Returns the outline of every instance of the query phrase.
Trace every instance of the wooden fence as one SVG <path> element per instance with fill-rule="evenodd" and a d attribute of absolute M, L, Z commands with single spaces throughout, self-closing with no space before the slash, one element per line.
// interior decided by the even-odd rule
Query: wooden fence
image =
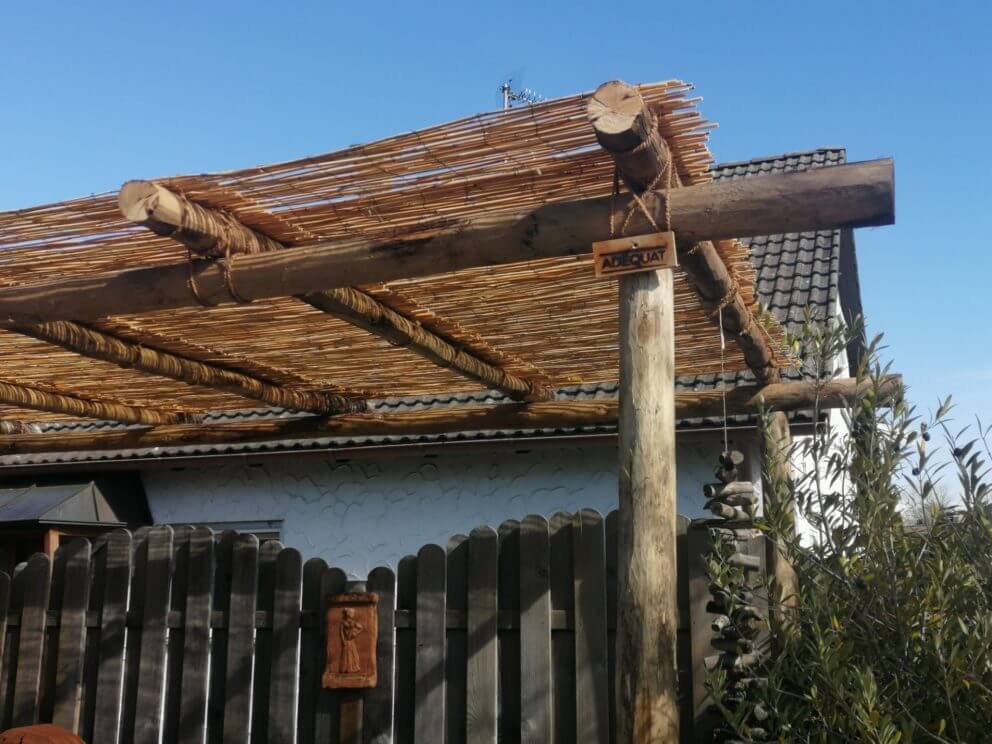
<path fill-rule="evenodd" d="M 159 527 L 115 531 L 91 544 L 81 537 L 60 548 L 53 561 L 41 553 L 18 567 L 12 580 L 0 573 L 0 640 L 4 642 L 0 683 L 0 728 L 50 721 L 77 732 L 92 744 L 164 742 L 341 743 L 608 742 L 612 740 L 614 629 L 616 610 L 616 518 L 585 510 L 573 515 L 533 516 L 453 537 L 446 549 L 431 544 L 399 563 L 397 572 L 377 567 L 364 582 L 349 581 L 343 572 L 275 542 L 229 532 L 216 535 L 205 527 Z M 325 649 L 323 611 L 330 596 L 353 589 L 379 593 L 378 687 L 362 692 L 321 688 Z M 702 555 L 706 540 L 687 539 L 688 521 L 680 521 L 679 659 L 684 741 L 691 741 L 699 698 L 701 658 L 708 652 L 709 622 Z"/>

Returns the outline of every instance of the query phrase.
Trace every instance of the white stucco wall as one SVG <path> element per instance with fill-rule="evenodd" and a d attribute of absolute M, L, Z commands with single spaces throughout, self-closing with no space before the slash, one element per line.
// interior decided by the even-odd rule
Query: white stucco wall
<path fill-rule="evenodd" d="M 299 549 L 305 558 L 317 556 L 359 577 L 378 564 L 392 565 L 430 541 L 444 545 L 449 537 L 485 523 L 496 527 L 505 519 L 592 507 L 606 513 L 617 505 L 616 452 L 610 445 L 563 449 L 542 448 L 526 452 L 488 451 L 427 457 L 401 454 L 342 462 L 311 458 L 278 458 L 254 465 L 236 464 L 147 471 L 142 475 L 153 518 L 158 523 L 186 523 L 283 519 L 282 543 Z M 678 448 L 679 512 L 688 516 L 701 516 L 702 484 L 712 481 L 712 471 L 722 444 L 717 435 L 681 443 Z M 760 490 L 758 454 L 749 437 L 744 443 Z"/>

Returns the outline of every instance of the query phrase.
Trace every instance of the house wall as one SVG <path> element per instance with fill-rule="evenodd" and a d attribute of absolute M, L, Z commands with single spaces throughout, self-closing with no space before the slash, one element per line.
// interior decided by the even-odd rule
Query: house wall
<path fill-rule="evenodd" d="M 186 523 L 282 519 L 282 543 L 299 549 L 305 558 L 317 556 L 359 577 L 377 565 L 391 565 L 429 542 L 445 545 L 449 537 L 483 524 L 497 526 L 506 519 L 592 507 L 605 513 L 617 506 L 617 456 L 614 446 L 602 444 L 583 447 L 541 448 L 528 451 L 485 450 L 472 453 L 430 456 L 396 455 L 346 461 L 309 458 L 275 458 L 248 466 L 242 463 L 144 472 L 143 481 L 155 523 Z M 677 446 L 679 511 L 688 516 L 701 516 L 703 484 L 710 481 L 722 444 L 719 434 L 694 435 Z M 747 452 L 760 490 L 759 456 L 750 434 L 733 444 Z"/>

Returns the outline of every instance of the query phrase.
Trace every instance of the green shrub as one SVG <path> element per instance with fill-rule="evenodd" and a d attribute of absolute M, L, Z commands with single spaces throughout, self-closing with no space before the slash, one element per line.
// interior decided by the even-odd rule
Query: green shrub
<path fill-rule="evenodd" d="M 989 477 L 989 431 L 980 425 L 955 431 L 951 424 L 949 399 L 924 423 L 904 400 L 881 406 L 878 391 L 887 369 L 877 364 L 878 339 L 872 343 L 857 377 L 869 381 L 868 391 L 843 413 L 845 426 L 818 425 L 815 436 L 793 443 L 792 459 L 813 464 L 787 482 L 775 482 L 770 467 L 765 474 L 782 505 L 769 507 L 757 526 L 784 545 L 796 569 L 799 591 L 791 611 L 777 587 L 768 587 L 774 610 L 764 647 L 766 686 L 752 688 L 746 702 L 729 698 L 726 673 L 711 675 L 711 692 L 738 739 L 758 738 L 750 727 L 756 726 L 782 742 L 992 742 L 992 513 Z M 809 329 L 802 340 L 809 371 L 823 379 L 830 377 L 829 361 L 849 340 L 841 331 L 822 327 Z M 791 527 L 792 507 L 799 518 L 799 537 Z M 763 718 L 755 723 L 755 705 Z"/>

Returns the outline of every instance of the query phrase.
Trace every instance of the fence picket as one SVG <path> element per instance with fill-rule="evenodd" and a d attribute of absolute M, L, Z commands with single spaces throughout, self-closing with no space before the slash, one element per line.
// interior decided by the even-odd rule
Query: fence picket
<path fill-rule="evenodd" d="M 52 565 L 49 556 L 42 554 L 34 554 L 17 577 L 23 584 L 23 603 L 20 616 L 19 650 L 13 688 L 13 700 L 10 726 L 14 727 L 35 724 L 38 720 L 47 612 L 49 602 Z"/>
<path fill-rule="evenodd" d="M 134 740 L 140 744 L 158 742 L 162 729 L 162 716 L 168 631 L 167 620 L 171 597 L 171 570 L 173 555 L 173 532 L 171 527 L 163 525 L 152 529 L 147 536 L 147 565 L 145 577 L 137 700 L 134 721 Z"/>
<path fill-rule="evenodd" d="M 252 661 L 259 575 L 259 544 L 255 535 L 241 535 L 233 542 L 228 620 L 225 687 L 225 704 L 223 720 L 223 741 L 227 744 L 245 744 L 249 739 L 253 682 L 253 665 Z"/>
<path fill-rule="evenodd" d="M 9 654 L 12 649 L 7 637 L 8 629 L 8 615 L 10 607 L 12 584 L 11 577 L 5 572 L 0 572 L 0 708 L 3 707 L 4 696 L 2 678 L 6 676 Z M 12 650 L 16 653 L 16 642 Z M 0 729 L 5 727 L 0 723 Z"/>
<path fill-rule="evenodd" d="M 409 627 L 403 627 L 396 630 L 396 651 L 394 737 L 397 744 L 410 744 L 414 741 L 415 717 L 414 699 L 416 687 L 416 629 Z M 396 606 L 398 611 L 412 613 L 416 610 L 417 559 L 413 556 L 406 556 L 399 561 L 397 571 L 397 587 Z"/>
<path fill-rule="evenodd" d="M 544 744 L 552 740 L 553 717 L 551 703 L 551 611 L 550 588 L 550 546 L 548 521 L 541 515 L 529 515 L 520 524 L 520 597 L 521 617 L 520 621 L 521 677 L 520 695 L 521 701 L 521 741 L 525 744 Z"/>
<path fill-rule="evenodd" d="M 575 691 L 576 705 L 576 730 L 575 741 L 592 744 L 607 744 L 609 740 L 609 697 L 607 661 L 606 572 L 605 536 L 603 517 L 595 510 L 582 510 L 575 515 L 574 524 L 575 647 L 576 669 Z"/>
<path fill-rule="evenodd" d="M 184 622 L 183 627 L 171 628 L 168 636 L 164 718 L 163 719 L 163 742 L 177 742 L 179 735 L 179 724 L 183 682 L 182 676 L 186 628 Z M 170 604 L 170 610 L 183 616 L 186 612 L 189 581 L 190 537 L 193 527 L 184 525 L 173 527 L 173 565 Z"/>
<path fill-rule="evenodd" d="M 612 744 L 615 740 L 616 718 L 615 672 L 618 587 L 618 528 L 618 512 L 614 510 L 607 515 L 605 522 L 606 588 L 607 627 L 608 631 L 607 654 L 608 688 L 611 692 L 608 699 L 609 715 L 609 740 Z"/>
<path fill-rule="evenodd" d="M 445 744 L 464 744 L 466 731 L 467 659 L 467 627 L 448 627 L 446 633 L 445 681 L 446 699 L 445 707 L 446 727 Z M 456 535 L 449 539 L 447 550 L 446 575 L 446 606 L 448 611 L 467 613 L 468 575 L 468 536 Z"/>
<path fill-rule="evenodd" d="M 188 537 L 188 574 L 183 643 L 181 676 L 180 715 L 178 723 L 178 741 L 184 744 L 201 744 L 204 740 L 207 721 L 207 705 L 209 689 L 208 669 L 210 646 L 210 628 L 215 565 L 214 549 L 215 539 L 213 531 L 206 527 L 196 527 Z"/>
<path fill-rule="evenodd" d="M 207 731 L 206 740 L 208 744 L 221 744 L 224 736 L 224 715 L 227 697 L 227 665 L 229 631 L 228 627 L 212 629 L 209 656 L 209 689 L 207 705 Z M 212 592 L 213 611 L 218 612 L 229 618 L 232 578 L 234 545 L 239 537 L 234 531 L 226 530 L 216 537 L 214 577 Z"/>
<path fill-rule="evenodd" d="M 554 742 L 559 743 L 572 743 L 576 741 L 576 645 L 574 626 L 570 629 L 552 629 L 552 666 L 554 719 L 553 724 Z M 562 612 L 573 618 L 575 608 L 573 568 L 573 515 L 568 513 L 557 513 L 549 519 L 550 537 L 551 602 L 553 612 Z"/>
<path fill-rule="evenodd" d="M 93 718 L 92 741 L 110 744 L 116 744 L 119 738 L 122 689 L 124 674 L 124 651 L 126 639 L 126 624 L 128 597 L 133 564 L 132 537 L 128 530 L 118 529 L 109 534 L 106 541 L 105 579 L 102 590 L 101 624 L 97 668 L 97 683 Z"/>
<path fill-rule="evenodd" d="M 390 744 L 392 740 L 393 718 L 393 678 L 395 599 L 396 576 L 391 569 L 383 567 L 377 567 L 368 574 L 367 590 L 378 594 L 377 686 L 366 693 L 364 704 L 364 719 L 363 723 L 365 744 Z"/>
<path fill-rule="evenodd" d="M 444 550 L 436 545 L 425 545 L 417 554 L 416 644 L 415 737 L 415 744 L 433 744 L 444 741 L 445 729 L 445 679 L 446 587 L 446 555 Z"/>
<path fill-rule="evenodd" d="M 520 695 L 521 673 L 521 645 L 519 628 L 520 612 L 520 523 L 515 520 L 507 520 L 501 524 L 498 531 L 499 539 L 499 573 L 498 600 L 500 612 L 505 612 L 516 620 L 516 629 L 501 631 L 498 638 L 499 670 L 499 741 L 508 744 L 516 744 L 521 741 L 521 699 Z"/>
<path fill-rule="evenodd" d="M 326 562 L 320 558 L 311 558 L 304 563 L 303 570 L 301 605 L 304 614 L 314 616 L 315 623 L 305 623 L 301 630 L 297 735 L 298 744 L 315 744 L 316 703 L 321 685 L 321 680 L 324 664 L 318 660 L 323 658 L 325 652 L 320 648 L 324 640 L 323 628 L 325 624 L 321 602 L 321 583 L 327 568 Z"/>
<path fill-rule="evenodd" d="M 27 565 L 26 561 L 14 566 L 11 582 L 10 597 L 8 604 L 8 626 L 0 685 L 0 702 L 2 706 L 0 713 L 0 729 L 7 729 L 11 724 L 16 672 L 19 654 L 20 622 L 23 605 L 24 580 L 20 578 Z M 10 625 L 10 619 L 14 619 L 16 624 Z"/>
<path fill-rule="evenodd" d="M 54 691 L 55 695 L 52 720 L 54 724 L 75 733 L 79 731 L 79 722 L 84 654 L 86 641 L 86 615 L 89 604 L 91 548 L 89 541 L 83 538 L 77 538 L 58 549 L 64 552 L 64 575 Z"/>
<path fill-rule="evenodd" d="M 265 744 L 268 739 L 268 719 L 272 665 L 272 627 L 255 629 L 254 670 L 251 715 L 251 744 Z M 284 546 L 276 540 L 269 540 L 261 544 L 259 552 L 257 610 L 271 614 L 273 610 L 277 559 Z"/>
<path fill-rule="evenodd" d="M 321 684 L 317 699 L 317 720 L 315 730 L 317 741 L 323 743 L 338 744 L 340 737 L 340 715 L 341 691 L 336 689 L 324 689 Z M 322 675 L 326 665 L 326 615 L 330 598 L 345 591 L 347 584 L 347 577 L 340 568 L 330 568 L 325 572 L 321 585 L 320 603 L 322 632 L 318 658 L 319 662 L 318 674 Z"/>
<path fill-rule="evenodd" d="M 478 527 L 471 532 L 468 549 L 467 668 L 466 735 L 467 744 L 497 744 L 497 697 L 498 683 L 497 658 L 498 534 L 491 527 Z"/>
<path fill-rule="evenodd" d="M 272 624 L 272 653 L 268 716 L 268 735 L 266 741 L 272 744 L 291 744 L 295 743 L 298 687 L 299 628 L 301 604 L 302 570 L 303 561 L 298 550 L 285 547 L 277 557 L 275 570 Z"/>

